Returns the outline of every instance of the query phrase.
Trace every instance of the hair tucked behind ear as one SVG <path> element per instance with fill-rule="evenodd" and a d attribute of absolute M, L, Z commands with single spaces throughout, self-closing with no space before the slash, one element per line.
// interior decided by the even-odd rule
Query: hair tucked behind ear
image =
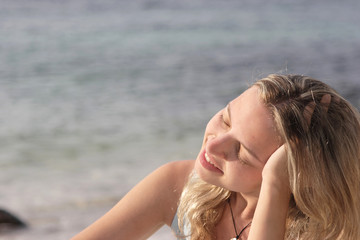
<path fill-rule="evenodd" d="M 262 79 L 254 84 L 260 88 L 260 95 L 272 113 L 279 132 L 288 150 L 288 166 L 292 193 L 293 197 L 289 211 L 287 239 L 360 239 L 360 209 L 359 205 L 360 195 L 360 121 L 359 112 L 331 88 L 322 82 L 304 76 L 294 75 L 283 76 L 279 75 L 271 75 L 266 78 Z M 310 124 L 305 117 L 305 107 L 311 103 L 315 103 Z M 331 104 L 321 104 L 320 100 L 326 93 L 331 96 Z"/>

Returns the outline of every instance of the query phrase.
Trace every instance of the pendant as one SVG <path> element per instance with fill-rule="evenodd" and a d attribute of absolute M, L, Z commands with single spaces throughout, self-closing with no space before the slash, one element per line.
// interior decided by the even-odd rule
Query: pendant
<path fill-rule="evenodd" d="M 229 239 L 231 240 L 238 240 L 238 238 L 234 237 L 234 238 Z"/>

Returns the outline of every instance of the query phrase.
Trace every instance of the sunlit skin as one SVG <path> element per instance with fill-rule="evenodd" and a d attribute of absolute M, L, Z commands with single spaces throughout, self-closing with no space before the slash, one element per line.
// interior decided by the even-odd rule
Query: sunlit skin
<path fill-rule="evenodd" d="M 146 239 L 164 224 L 171 225 L 178 206 L 178 202 L 184 186 L 195 165 L 195 169 L 204 181 L 237 192 L 231 196 L 231 204 L 238 230 L 250 223 L 252 224 L 241 234 L 241 239 L 257 240 L 270 239 L 282 239 L 284 235 L 286 216 L 290 194 L 287 182 L 288 176 L 283 174 L 286 161 L 285 152 L 277 136 L 272 118 L 268 110 L 261 101 L 256 87 L 252 87 L 231 102 L 211 119 L 207 126 L 202 147 L 196 160 L 171 162 L 159 168 L 139 183 L 106 214 L 94 223 L 73 238 L 73 240 L 124 239 Z M 234 237 L 234 226 L 229 208 L 225 206 L 221 218 L 214 228 L 214 238 L 221 240 L 227 240 Z M 207 163 L 206 158 L 210 161 L 214 164 Z"/>
<path fill-rule="evenodd" d="M 253 86 L 231 102 L 223 109 L 216 114 L 209 122 L 206 128 L 203 144 L 195 163 L 195 168 L 200 177 L 206 182 L 246 195 L 258 196 L 262 180 L 262 169 L 273 152 L 281 145 L 278 136 L 274 127 L 274 123 L 268 109 L 265 106 L 259 97 L 258 88 Z M 217 169 L 213 169 L 204 167 L 204 156 L 205 152 Z"/>

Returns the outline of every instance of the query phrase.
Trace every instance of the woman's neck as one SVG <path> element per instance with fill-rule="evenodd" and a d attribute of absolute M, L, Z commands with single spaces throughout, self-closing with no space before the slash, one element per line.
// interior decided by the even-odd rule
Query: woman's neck
<path fill-rule="evenodd" d="M 224 202 L 224 209 L 221 220 L 218 223 L 215 229 L 215 233 L 216 239 L 232 239 L 238 234 L 245 228 L 245 231 L 241 233 L 241 239 L 246 239 L 249 233 L 251 221 L 252 221 L 256 206 L 257 198 L 249 197 L 245 197 L 241 194 L 233 192 L 231 195 L 229 204 Z"/>
<path fill-rule="evenodd" d="M 233 193 L 231 197 L 230 198 L 232 209 L 235 217 L 239 219 L 247 220 L 251 220 L 253 218 L 257 203 L 258 199 L 258 197 L 244 195 L 240 193 Z"/>

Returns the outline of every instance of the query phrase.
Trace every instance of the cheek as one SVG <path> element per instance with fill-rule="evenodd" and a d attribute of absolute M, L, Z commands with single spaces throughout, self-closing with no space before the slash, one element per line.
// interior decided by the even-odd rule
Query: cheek
<path fill-rule="evenodd" d="M 258 169 L 244 165 L 241 170 L 236 171 L 233 167 L 230 182 L 231 182 L 235 183 L 232 190 L 234 191 L 241 192 L 248 192 L 256 190 L 261 186 L 262 178 L 262 170 Z"/>

